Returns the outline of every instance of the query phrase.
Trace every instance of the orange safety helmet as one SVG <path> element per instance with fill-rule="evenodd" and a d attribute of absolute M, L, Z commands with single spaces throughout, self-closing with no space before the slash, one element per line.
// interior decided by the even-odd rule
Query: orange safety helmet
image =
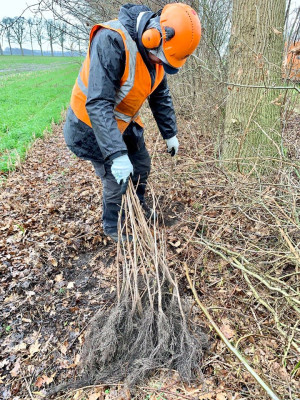
<path fill-rule="evenodd" d="M 201 37 L 201 26 L 199 18 L 195 10 L 183 3 L 173 3 L 165 6 L 162 11 L 160 17 L 160 32 L 157 28 L 152 28 L 145 31 L 142 36 L 142 44 L 148 49 L 157 49 L 162 43 L 162 48 L 165 58 L 169 65 L 175 68 L 181 68 L 186 61 L 187 57 L 191 55 L 198 45 Z"/>

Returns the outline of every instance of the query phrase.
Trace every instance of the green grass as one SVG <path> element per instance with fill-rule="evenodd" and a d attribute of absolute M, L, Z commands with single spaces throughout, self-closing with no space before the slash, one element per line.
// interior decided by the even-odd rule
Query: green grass
<path fill-rule="evenodd" d="M 68 105 L 73 86 L 82 62 L 81 58 L 64 57 L 0 56 L 0 89 L 1 93 L 0 100 L 0 171 L 6 172 L 13 168 L 19 160 L 23 160 L 30 145 L 36 138 L 42 137 L 44 132 L 51 129 L 52 122 L 56 123 L 60 121 L 62 112 Z"/>

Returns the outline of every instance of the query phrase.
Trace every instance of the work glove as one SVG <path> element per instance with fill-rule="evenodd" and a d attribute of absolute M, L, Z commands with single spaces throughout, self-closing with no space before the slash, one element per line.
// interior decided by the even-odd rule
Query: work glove
<path fill-rule="evenodd" d="M 179 146 L 179 143 L 177 138 L 176 135 L 171 138 L 166 140 L 168 154 L 169 153 L 172 157 L 177 154 Z"/>
<path fill-rule="evenodd" d="M 112 161 L 111 171 L 117 182 L 117 183 L 121 185 L 121 189 L 120 190 L 123 195 L 126 191 L 128 185 L 129 177 L 133 172 L 133 167 L 131 162 L 127 154 L 123 155 L 116 158 Z"/>

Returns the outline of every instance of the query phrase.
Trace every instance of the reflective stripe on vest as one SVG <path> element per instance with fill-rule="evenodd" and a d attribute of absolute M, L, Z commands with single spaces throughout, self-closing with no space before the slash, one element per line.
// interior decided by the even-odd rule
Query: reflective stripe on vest
<path fill-rule="evenodd" d="M 84 84 L 81 78 L 80 73 L 79 73 L 77 80 L 78 85 L 80 89 L 87 98 L 88 90 L 88 89 Z M 81 68 L 80 72 L 81 72 L 82 68 Z"/>
<path fill-rule="evenodd" d="M 128 77 L 124 84 L 121 86 L 120 90 L 116 93 L 115 104 L 115 109 L 126 96 L 132 88 L 134 84 L 134 80 L 136 67 L 136 55 L 138 51 L 136 44 L 133 40 L 128 32 L 120 22 L 119 20 L 114 20 L 104 24 L 109 27 L 115 29 L 122 31 L 126 39 L 126 45 L 129 55 L 129 68 Z M 117 117 L 120 118 L 120 116 Z M 122 113 L 117 113 L 120 114 Z"/>
<path fill-rule="evenodd" d="M 120 84 L 120 89 L 116 91 L 114 113 L 119 129 L 123 133 L 129 123 L 133 120 L 142 126 L 143 125 L 138 115 L 140 108 L 146 99 L 156 88 L 162 80 L 164 75 L 164 71 L 162 65 L 156 65 L 156 78 L 153 87 L 151 87 L 151 79 L 150 74 L 139 52 L 135 42 L 122 24 L 117 19 L 103 24 L 96 25 L 91 29 L 90 38 L 89 49 L 94 36 L 98 30 L 104 28 L 113 30 L 119 33 L 123 40 L 126 54 L 125 69 Z M 85 106 L 88 92 L 88 81 L 90 58 L 88 51 L 86 58 L 80 71 L 73 90 L 71 100 L 71 107 L 77 118 L 91 127 L 91 123 L 88 116 Z"/>

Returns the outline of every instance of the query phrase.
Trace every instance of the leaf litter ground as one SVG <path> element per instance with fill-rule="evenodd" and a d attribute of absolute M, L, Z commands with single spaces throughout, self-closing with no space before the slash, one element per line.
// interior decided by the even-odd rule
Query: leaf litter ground
<path fill-rule="evenodd" d="M 6 399 L 40 398 L 47 388 L 78 376 L 81 351 L 90 320 L 100 308 L 112 307 L 116 289 L 116 246 L 103 235 L 101 224 L 101 185 L 89 164 L 74 157 L 65 147 L 61 126 L 56 126 L 52 135 L 35 143 L 21 169 L 11 173 L 1 189 L 0 199 L 1 303 L 1 324 L 0 397 Z M 195 274 L 195 284 L 202 301 L 210 311 L 226 337 L 238 343 L 238 347 L 257 370 L 284 399 L 294 399 L 299 389 L 296 366 L 299 359 L 296 349 L 300 328 L 296 322 L 297 303 L 287 304 L 276 290 L 267 292 L 263 283 L 250 276 L 253 292 L 238 266 L 237 254 L 256 266 L 251 271 L 260 274 L 260 266 L 265 268 L 272 282 L 277 279 L 279 288 L 284 291 L 289 285 L 297 292 L 299 288 L 294 244 L 299 236 L 292 222 L 288 225 L 280 209 L 294 222 L 295 217 L 293 207 L 284 203 L 293 198 L 299 204 L 289 184 L 294 182 L 285 182 L 286 200 L 281 196 L 282 177 L 275 182 L 279 198 L 275 197 L 273 183 L 261 182 L 265 196 L 265 204 L 270 212 L 271 196 L 280 200 L 277 225 L 270 225 L 269 213 L 252 200 L 259 192 L 252 179 L 238 178 L 219 168 L 215 161 L 209 139 L 197 133 L 197 121 L 182 120 L 178 122 L 182 131 L 180 152 L 176 160 L 169 157 L 153 123 L 149 122 L 147 141 L 152 157 L 151 183 L 157 196 L 161 214 L 163 215 L 169 265 L 177 275 L 181 293 L 192 298 L 184 273 L 183 263 L 187 263 L 191 274 Z M 120 385 L 115 387 L 103 386 L 79 390 L 61 395 L 66 399 L 208 399 L 220 400 L 263 399 L 267 397 L 214 333 L 210 331 L 211 347 L 203 365 L 204 381 L 200 386 L 189 387 L 181 382 L 177 374 L 171 371 L 159 371 L 133 395 Z M 190 312 L 194 320 L 211 331 L 204 317 L 193 305 Z M 291 247 L 280 233 L 279 225 L 290 241 Z M 260 300 L 267 301 L 271 308 L 267 309 Z M 279 335 L 278 325 L 286 335 Z M 294 179 L 292 171 L 289 176 Z"/>

